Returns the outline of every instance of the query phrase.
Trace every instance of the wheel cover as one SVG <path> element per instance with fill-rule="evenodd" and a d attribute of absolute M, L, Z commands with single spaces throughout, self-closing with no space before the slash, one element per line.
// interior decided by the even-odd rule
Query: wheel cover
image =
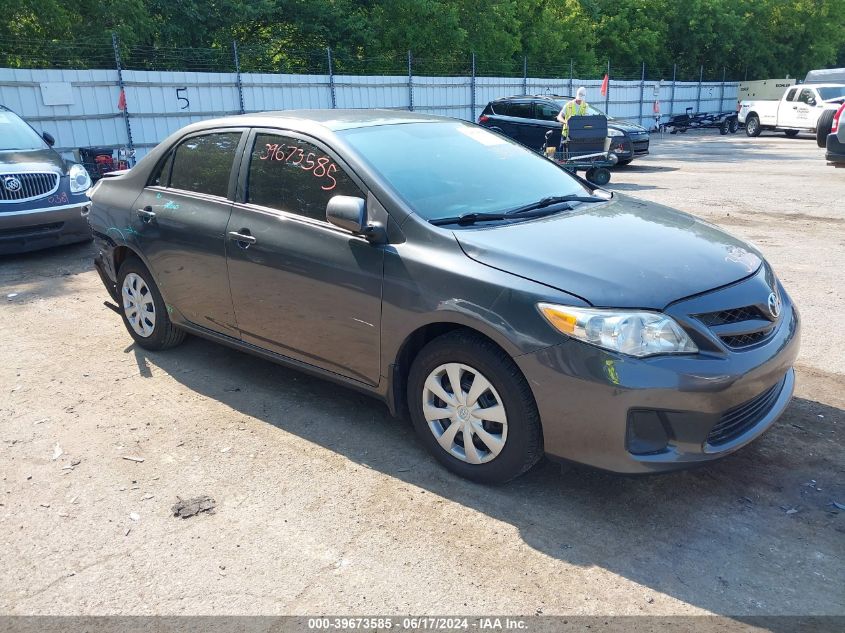
<path fill-rule="evenodd" d="M 756 131 L 757 127 L 757 120 L 753 117 L 749 122 L 748 120 L 747 127 L 748 127 L 750 132 L 753 133 Z"/>
<path fill-rule="evenodd" d="M 490 381 L 477 370 L 467 365 L 459 363 L 448 363 L 438 367 L 431 372 L 425 381 L 422 396 L 423 413 L 430 430 L 441 447 L 455 458 L 470 464 L 484 464 L 496 458 L 505 446 L 508 431 L 507 416 L 502 400 Z"/>
<path fill-rule="evenodd" d="M 136 273 L 128 273 L 124 279 L 122 286 L 123 307 L 125 315 L 134 332 L 140 336 L 146 338 L 152 335 L 156 322 L 155 306 L 151 292 L 144 279 Z"/>

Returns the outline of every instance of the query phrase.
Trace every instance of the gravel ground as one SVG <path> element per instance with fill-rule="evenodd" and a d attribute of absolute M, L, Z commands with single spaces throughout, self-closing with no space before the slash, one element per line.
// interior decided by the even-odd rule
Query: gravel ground
<path fill-rule="evenodd" d="M 649 614 L 845 614 L 845 513 L 831 503 L 844 504 L 845 330 L 832 319 L 844 317 L 845 172 L 827 166 L 812 140 L 692 134 L 653 139 L 653 154 L 613 173 L 612 189 L 690 211 L 760 245 L 803 312 L 804 331 L 796 397 L 785 416 L 758 442 L 719 463 L 688 472 L 642 478 L 627 478 L 546 463 L 504 487 L 483 487 L 452 477 L 425 454 L 408 425 L 390 418 L 383 404 L 333 385 L 199 339 L 165 353 L 149 353 L 134 347 L 119 318 L 101 304 L 107 297 L 92 266 L 90 244 L 0 259 L 0 544 L 0 613 L 7 614 Z M 185 518 L 172 516 L 175 502 L 202 495 L 215 499 L 216 511 Z"/>

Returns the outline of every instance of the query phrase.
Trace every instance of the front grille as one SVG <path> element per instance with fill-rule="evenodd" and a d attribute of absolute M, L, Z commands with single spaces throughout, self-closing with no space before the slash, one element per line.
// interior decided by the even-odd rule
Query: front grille
<path fill-rule="evenodd" d="M 756 306 L 748 306 L 739 308 L 695 315 L 701 322 L 708 326 L 715 326 L 740 322 L 755 319 L 762 319 L 766 318 Z"/>
<path fill-rule="evenodd" d="M 12 173 L 0 174 L 0 202 L 22 202 L 32 200 L 50 195 L 58 189 L 60 175 L 54 172 L 29 172 L 25 173 Z"/>
<path fill-rule="evenodd" d="M 782 389 L 785 378 L 755 398 L 724 412 L 719 421 L 711 430 L 707 438 L 707 443 L 714 446 L 725 444 L 740 436 L 754 426 L 770 412 Z"/>
<path fill-rule="evenodd" d="M 756 306 L 751 305 L 737 308 L 693 315 L 707 327 L 712 328 L 714 332 L 727 347 L 738 349 L 749 347 L 764 341 L 774 332 L 775 324 Z M 721 328 L 727 326 L 747 323 L 747 330 L 732 328 Z M 728 332 L 723 330 L 733 330 Z"/>

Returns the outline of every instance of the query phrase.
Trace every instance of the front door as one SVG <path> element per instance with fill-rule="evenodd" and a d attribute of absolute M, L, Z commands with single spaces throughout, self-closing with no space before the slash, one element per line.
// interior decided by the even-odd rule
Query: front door
<path fill-rule="evenodd" d="M 325 209 L 334 194 L 366 198 L 362 183 L 353 178 L 338 157 L 326 147 L 303 137 L 270 131 L 256 131 L 244 159 L 243 197 L 235 205 L 228 225 L 226 246 L 231 293 L 243 341 L 371 385 L 378 384 L 380 372 L 380 333 L 383 248 L 326 222 Z"/>
<path fill-rule="evenodd" d="M 534 118 L 531 122 L 530 131 L 530 140 L 529 147 L 539 147 L 543 144 L 546 132 L 551 130 L 552 134 L 549 138 L 549 146 L 559 147 L 561 139 L 562 129 L 562 124 L 557 121 L 557 117 L 561 109 L 556 103 L 548 101 L 539 101 L 535 103 L 534 112 Z"/>
<path fill-rule="evenodd" d="M 140 245 L 169 309 L 175 309 L 186 319 L 209 329 L 235 337 L 238 333 L 228 285 L 225 252 L 225 231 L 231 211 L 230 191 L 234 192 L 235 176 L 233 169 L 244 130 L 239 129 L 208 132 L 190 136 L 179 143 L 154 170 L 152 178 L 135 203 L 130 227 L 114 227 L 114 231 L 130 234 Z"/>

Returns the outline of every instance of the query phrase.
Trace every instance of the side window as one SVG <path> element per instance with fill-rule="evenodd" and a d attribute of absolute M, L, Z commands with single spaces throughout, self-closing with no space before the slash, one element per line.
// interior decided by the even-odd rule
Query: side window
<path fill-rule="evenodd" d="M 534 118 L 533 111 L 533 104 L 530 102 L 519 102 L 511 104 L 510 109 L 509 116 L 521 118 Z"/>
<path fill-rule="evenodd" d="M 786 97 L 786 101 L 793 101 L 794 98 L 798 88 L 794 88 L 790 90 L 789 91 Z"/>
<path fill-rule="evenodd" d="M 169 187 L 223 197 L 227 197 L 230 174 L 241 132 L 226 132 L 192 137 L 182 142 L 177 148 L 174 155 L 172 172 Z"/>
<path fill-rule="evenodd" d="M 152 175 L 148 183 L 148 186 L 156 186 L 167 187 L 169 183 L 171 167 L 173 160 L 174 152 L 169 152 L 165 159 L 161 161 Z"/>
<path fill-rule="evenodd" d="M 535 119 L 554 121 L 559 113 L 561 108 L 556 105 L 557 104 L 546 102 L 537 102 L 535 105 Z"/>
<path fill-rule="evenodd" d="M 259 133 L 256 137 L 251 156 L 247 187 L 247 202 L 300 215 L 325 222 L 327 202 L 335 195 L 366 197 L 359 188 L 335 162 L 331 157 L 314 145 L 302 140 L 273 134 Z"/>
<path fill-rule="evenodd" d="M 799 102 L 808 103 L 815 102 L 815 98 L 812 90 L 808 89 L 803 89 L 800 94 L 798 100 Z"/>
<path fill-rule="evenodd" d="M 494 114 L 502 116 L 509 116 L 510 108 L 510 104 L 506 102 L 499 102 L 494 104 L 490 104 Z"/>

